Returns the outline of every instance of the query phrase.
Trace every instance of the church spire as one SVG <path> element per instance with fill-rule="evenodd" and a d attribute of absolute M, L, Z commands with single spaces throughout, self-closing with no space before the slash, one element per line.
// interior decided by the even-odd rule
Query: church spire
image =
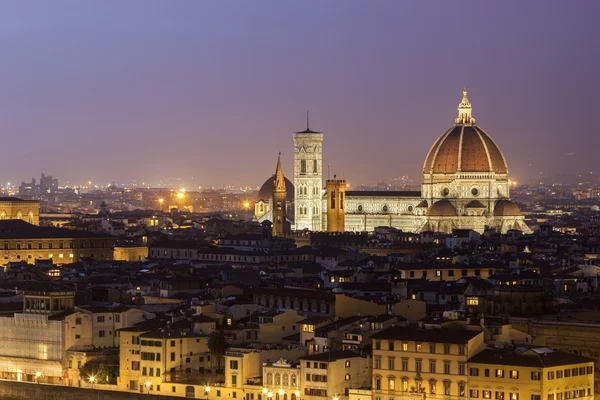
<path fill-rule="evenodd" d="M 280 157 L 281 153 L 279 153 L 278 158 L 275 177 L 274 186 L 275 191 L 286 191 L 285 180 L 281 164 Z"/>
<path fill-rule="evenodd" d="M 472 106 L 468 99 L 467 94 L 467 90 L 465 87 L 463 90 L 463 96 L 462 101 L 458 104 L 458 116 L 456 120 L 456 124 L 474 124 L 475 120 L 472 116 Z"/>

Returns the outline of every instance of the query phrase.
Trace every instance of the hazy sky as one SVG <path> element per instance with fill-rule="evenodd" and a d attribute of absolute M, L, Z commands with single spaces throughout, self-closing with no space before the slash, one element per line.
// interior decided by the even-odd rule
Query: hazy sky
<path fill-rule="evenodd" d="M 285 174 L 292 176 L 292 131 L 305 129 L 305 109 L 311 109 L 311 128 L 324 132 L 324 165 L 355 183 L 408 175 L 418 182 L 425 155 L 436 138 L 453 123 L 463 86 L 467 86 L 477 122 L 498 142 L 508 161 L 510 172 L 518 179 L 567 172 L 599 172 L 597 158 L 600 141 L 600 1 L 361 1 L 355 0 L 329 1 L 76 0 L 0 1 L 0 123 L 3 151 L 0 160 L 0 182 L 37 178 L 41 170 L 65 180 L 118 181 L 180 177 L 205 185 L 225 183 L 258 185 L 274 172 L 278 150 L 282 152 Z"/>

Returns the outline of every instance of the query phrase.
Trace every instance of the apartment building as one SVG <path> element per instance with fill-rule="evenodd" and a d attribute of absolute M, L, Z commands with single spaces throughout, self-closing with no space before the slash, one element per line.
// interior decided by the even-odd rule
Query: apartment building
<path fill-rule="evenodd" d="M 469 358 L 484 349 L 484 333 L 480 331 L 462 330 L 444 328 L 434 329 L 394 326 L 373 335 L 373 359 L 372 394 L 375 400 L 414 397 L 423 397 L 445 399 L 449 397 L 457 398 L 465 395 L 467 388 L 467 363 Z"/>
<path fill-rule="evenodd" d="M 471 399 L 518 400 L 566 400 L 575 399 L 590 400 L 594 398 L 594 360 L 583 356 L 553 350 L 546 348 L 534 348 L 519 347 L 507 349 L 487 349 L 470 358 L 468 362 L 468 393 L 463 393 L 463 397 Z"/>

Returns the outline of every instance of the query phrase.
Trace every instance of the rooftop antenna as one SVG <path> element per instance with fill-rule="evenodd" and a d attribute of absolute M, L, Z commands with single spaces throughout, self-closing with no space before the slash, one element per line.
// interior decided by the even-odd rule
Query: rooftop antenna
<path fill-rule="evenodd" d="M 309 126 L 309 110 L 307 110 L 307 131 L 310 131 Z"/>

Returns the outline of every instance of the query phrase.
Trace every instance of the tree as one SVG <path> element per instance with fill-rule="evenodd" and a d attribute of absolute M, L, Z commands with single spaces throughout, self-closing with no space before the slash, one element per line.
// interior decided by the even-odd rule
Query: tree
<path fill-rule="evenodd" d="M 207 346 L 209 350 L 217 359 L 217 370 L 220 371 L 221 369 L 221 360 L 227 350 L 229 349 L 230 345 L 223 331 L 221 330 L 216 330 L 211 333 L 208 339 Z"/>

